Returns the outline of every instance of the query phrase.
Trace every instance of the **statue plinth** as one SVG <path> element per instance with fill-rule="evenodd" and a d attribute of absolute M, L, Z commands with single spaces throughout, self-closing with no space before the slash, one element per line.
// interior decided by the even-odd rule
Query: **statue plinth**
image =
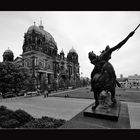
<path fill-rule="evenodd" d="M 118 121 L 119 116 L 121 107 L 121 104 L 118 100 L 116 104 L 112 104 L 107 107 L 105 107 L 101 104 L 98 105 L 96 109 L 93 110 L 92 108 L 93 104 L 86 109 L 83 113 L 84 113 L 84 116 L 93 117 L 102 119 L 106 119 L 114 121 Z"/>

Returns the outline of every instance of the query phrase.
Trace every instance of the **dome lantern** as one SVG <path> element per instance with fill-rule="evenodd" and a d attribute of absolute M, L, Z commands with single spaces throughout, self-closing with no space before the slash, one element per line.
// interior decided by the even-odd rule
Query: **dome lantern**
<path fill-rule="evenodd" d="M 27 33 L 29 33 L 33 31 L 33 30 L 39 33 L 40 33 L 40 29 L 35 25 L 35 21 L 33 26 L 32 24 L 29 28 L 28 27 Z"/>
<path fill-rule="evenodd" d="M 42 24 L 42 20 L 40 20 L 40 24 L 39 27 L 41 31 L 42 29 L 43 31 L 44 27 Z"/>
<path fill-rule="evenodd" d="M 75 49 L 74 49 L 72 45 L 72 48 L 68 51 L 71 52 L 77 53 Z"/>
<path fill-rule="evenodd" d="M 65 56 L 63 49 L 62 49 L 60 53 L 61 60 L 62 59 L 64 59 L 64 54 Z"/>

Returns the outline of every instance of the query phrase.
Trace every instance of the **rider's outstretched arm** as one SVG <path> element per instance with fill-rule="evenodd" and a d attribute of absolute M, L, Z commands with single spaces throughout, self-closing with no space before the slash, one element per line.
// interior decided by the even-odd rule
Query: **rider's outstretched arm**
<path fill-rule="evenodd" d="M 127 41 L 130 37 L 132 37 L 135 32 L 134 31 L 130 32 L 128 36 L 118 44 L 109 50 L 112 52 L 116 50 L 121 48 Z"/>

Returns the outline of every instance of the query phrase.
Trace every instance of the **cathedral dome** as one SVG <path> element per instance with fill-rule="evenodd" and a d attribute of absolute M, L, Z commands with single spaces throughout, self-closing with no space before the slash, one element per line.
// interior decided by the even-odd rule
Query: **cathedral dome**
<path fill-rule="evenodd" d="M 40 31 L 44 36 L 45 34 L 45 39 L 46 41 L 54 44 L 55 45 L 57 45 L 52 35 L 48 32 L 42 29 L 40 29 Z"/>
<path fill-rule="evenodd" d="M 9 49 L 5 50 L 6 51 L 2 54 L 5 55 L 12 55 L 10 56 L 14 55 L 12 51 L 8 48 Z"/>
<path fill-rule="evenodd" d="M 70 54 L 74 54 L 78 55 L 75 49 L 72 47 L 69 51 L 68 56 Z"/>
<path fill-rule="evenodd" d="M 69 51 L 69 53 L 67 55 L 67 60 L 71 62 L 78 63 L 78 55 L 75 49 L 72 47 Z"/>
<path fill-rule="evenodd" d="M 12 51 L 8 48 L 9 49 L 5 50 L 5 52 L 3 54 L 3 61 L 13 61 L 14 55 Z"/>
<path fill-rule="evenodd" d="M 44 26 L 42 25 L 42 21 L 39 26 L 36 26 L 34 21 L 34 25 L 30 26 L 27 31 L 27 33 L 30 33 L 28 34 L 32 33 L 33 29 L 36 33 L 42 34 L 45 38 L 45 42 L 53 44 L 53 46 L 56 50 L 57 49 L 57 45 L 52 35 L 48 32 L 44 30 Z"/>

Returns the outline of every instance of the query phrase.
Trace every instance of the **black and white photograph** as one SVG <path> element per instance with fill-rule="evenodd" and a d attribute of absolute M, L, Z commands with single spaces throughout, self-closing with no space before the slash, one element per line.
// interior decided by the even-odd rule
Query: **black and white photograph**
<path fill-rule="evenodd" d="M 108 129 L 127 129 L 131 130 L 136 129 L 140 129 L 140 45 L 140 11 L 0 11 L 0 130 L 7 129 L 17 130 L 34 129 L 44 130 L 49 129 L 53 130 L 76 129 L 97 129 L 101 130 Z"/>

